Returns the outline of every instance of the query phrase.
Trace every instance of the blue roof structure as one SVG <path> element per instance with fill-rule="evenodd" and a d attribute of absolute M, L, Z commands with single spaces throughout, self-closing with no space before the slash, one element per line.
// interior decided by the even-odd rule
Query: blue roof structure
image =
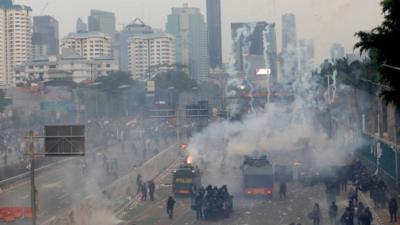
<path fill-rule="evenodd" d="M 12 0 L 0 0 L 0 8 L 7 9 L 16 9 L 32 11 L 31 7 L 27 6 L 19 5 L 14 5 Z"/>

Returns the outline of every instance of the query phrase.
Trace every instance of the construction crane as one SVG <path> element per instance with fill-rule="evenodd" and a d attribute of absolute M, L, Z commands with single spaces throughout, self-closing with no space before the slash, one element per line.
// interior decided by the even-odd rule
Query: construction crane
<path fill-rule="evenodd" d="M 46 9 L 49 4 L 49 2 L 46 2 L 44 6 L 41 11 L 40 15 L 44 15 L 42 14 L 44 13 Z"/>

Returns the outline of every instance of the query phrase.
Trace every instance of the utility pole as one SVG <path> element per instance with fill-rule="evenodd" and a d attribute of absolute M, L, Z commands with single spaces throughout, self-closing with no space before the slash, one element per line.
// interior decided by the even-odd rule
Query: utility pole
<path fill-rule="evenodd" d="M 176 113 L 176 124 L 177 128 L 176 132 L 177 136 L 177 143 L 179 144 L 181 143 L 180 132 L 180 109 L 179 98 L 179 94 L 178 96 L 177 106 Z"/>
<path fill-rule="evenodd" d="M 30 172 L 31 192 L 31 199 L 32 219 L 32 225 L 36 225 L 36 218 L 37 220 L 36 213 L 37 209 L 36 200 L 37 192 L 35 184 L 35 176 L 34 172 L 35 168 L 35 162 L 34 143 L 34 134 L 32 130 L 30 130 L 28 135 L 29 141 L 29 146 L 30 166 Z"/>

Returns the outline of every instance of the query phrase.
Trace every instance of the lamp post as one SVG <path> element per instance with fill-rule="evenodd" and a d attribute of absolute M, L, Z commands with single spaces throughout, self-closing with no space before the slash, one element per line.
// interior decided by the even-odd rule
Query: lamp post
<path fill-rule="evenodd" d="M 97 118 L 98 116 L 98 96 L 96 92 L 95 97 L 95 114 Z M 101 82 L 96 82 L 89 85 L 95 87 L 101 84 L 103 83 Z"/>
<path fill-rule="evenodd" d="M 126 106 L 126 98 L 124 94 L 123 95 L 123 106 L 125 114 L 125 116 L 128 116 L 129 114 L 129 107 Z M 121 89 L 125 90 L 125 89 L 130 87 L 131 86 L 124 84 L 126 85 L 121 85 L 117 88 Z"/>

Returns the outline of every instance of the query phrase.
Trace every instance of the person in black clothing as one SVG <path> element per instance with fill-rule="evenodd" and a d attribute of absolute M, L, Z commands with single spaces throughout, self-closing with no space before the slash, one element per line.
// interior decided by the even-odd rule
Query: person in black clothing
<path fill-rule="evenodd" d="M 398 207 L 397 202 L 395 198 L 391 198 L 391 200 L 389 202 L 389 208 L 390 218 L 390 222 L 397 222 L 397 215 Z"/>
<path fill-rule="evenodd" d="M 143 183 L 141 187 L 142 200 L 145 201 L 146 201 L 147 197 L 147 193 L 148 189 L 147 188 L 146 183 Z"/>
<path fill-rule="evenodd" d="M 154 200 L 155 184 L 153 180 L 149 180 L 151 181 L 148 181 L 148 186 L 147 184 L 149 191 L 150 201 L 154 201 Z"/>
<path fill-rule="evenodd" d="M 170 219 L 173 219 L 173 213 L 175 201 L 173 197 L 171 196 L 170 195 L 167 201 L 166 206 L 167 215 L 168 215 Z"/>
<path fill-rule="evenodd" d="M 329 208 L 329 215 L 331 223 L 331 225 L 336 225 L 337 221 L 336 223 L 338 211 L 338 207 L 335 203 L 334 201 L 333 201 Z"/>
<path fill-rule="evenodd" d="M 342 223 L 340 224 L 347 225 L 354 225 L 354 215 L 350 207 L 347 207 L 345 210 L 345 211 L 341 217 L 340 222 Z"/>
<path fill-rule="evenodd" d="M 142 185 L 142 177 L 140 173 L 137 175 L 136 181 L 137 189 L 137 194 L 141 191 Z"/>
<path fill-rule="evenodd" d="M 194 203 L 195 208 L 196 212 L 196 219 L 198 220 L 203 218 L 203 210 L 202 212 L 203 199 L 200 193 L 198 193 L 195 198 Z"/>
<path fill-rule="evenodd" d="M 279 188 L 279 199 L 282 200 L 286 200 L 286 198 L 287 186 L 285 182 L 281 182 Z"/>
<path fill-rule="evenodd" d="M 372 214 L 369 209 L 369 207 L 366 207 L 366 208 L 360 217 L 360 219 L 363 225 L 371 225 L 371 223 L 373 219 Z"/>
<path fill-rule="evenodd" d="M 357 223 L 358 225 L 362 225 L 361 217 L 363 212 L 364 212 L 364 206 L 362 202 L 359 202 L 357 208 L 356 214 L 357 218 Z"/>
<path fill-rule="evenodd" d="M 311 213 L 310 214 L 310 218 L 313 222 L 313 225 L 320 225 L 321 216 L 320 207 L 319 209 L 319 204 L 317 203 L 315 203 L 314 207 Z"/>

